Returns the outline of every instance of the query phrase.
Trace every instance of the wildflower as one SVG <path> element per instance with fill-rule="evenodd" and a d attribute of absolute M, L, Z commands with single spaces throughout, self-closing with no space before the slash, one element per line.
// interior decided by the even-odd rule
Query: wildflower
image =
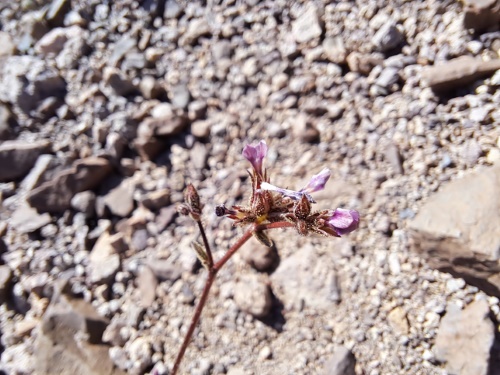
<path fill-rule="evenodd" d="M 242 154 L 252 165 L 254 170 L 257 175 L 263 178 L 263 170 L 262 168 L 263 164 L 263 160 L 267 153 L 268 148 L 265 141 L 261 140 L 257 146 L 247 145 L 244 148 Z"/>
<path fill-rule="evenodd" d="M 355 210 L 351 210 L 338 208 L 332 212 L 331 212 L 330 216 L 326 218 L 325 222 L 325 226 L 323 229 L 328 229 L 333 231 L 339 236 L 347 234 L 353 231 L 358 228 L 360 218 L 359 213 Z"/>
<path fill-rule="evenodd" d="M 305 187 L 298 191 L 280 188 L 264 181 L 261 185 L 261 189 L 264 190 L 276 191 L 295 200 L 300 200 L 304 195 L 310 203 L 316 203 L 309 193 L 311 193 L 323 190 L 331 174 L 330 170 L 328 168 L 324 168 L 322 171 L 312 177 L 308 184 Z"/>

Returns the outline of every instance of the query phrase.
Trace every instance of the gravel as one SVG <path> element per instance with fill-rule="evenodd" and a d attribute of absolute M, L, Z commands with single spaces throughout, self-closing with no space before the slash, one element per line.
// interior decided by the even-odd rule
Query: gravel
<path fill-rule="evenodd" d="M 268 251 L 250 243 L 221 270 L 180 372 L 198 374 L 354 373 L 363 374 L 441 374 L 461 364 L 455 342 L 446 339 L 446 326 L 471 318 L 470 326 L 479 325 L 488 335 L 474 336 L 476 351 L 470 351 L 471 373 L 482 373 L 499 361 L 494 327 L 500 319 L 498 298 L 473 280 L 452 276 L 413 249 L 410 223 L 442 188 L 461 177 L 500 161 L 499 34 L 476 22 L 479 16 L 497 23 L 495 9 L 475 2 L 402 1 L 309 2 L 277 0 L 205 2 L 124 0 L 119 2 L 39 0 L 0 4 L 0 220 L 0 329 L 2 333 L 0 370 L 10 374 L 50 373 L 53 364 L 39 345 L 56 340 L 57 331 L 44 324 L 62 296 L 71 302 L 73 316 L 85 316 L 84 310 L 95 309 L 100 326 L 95 337 L 84 326 L 72 327 L 71 344 L 85 351 L 95 343 L 117 374 L 169 373 L 206 277 L 190 243 L 201 240 L 194 223 L 175 214 L 187 183 L 195 184 L 204 203 L 203 218 L 215 258 L 220 258 L 243 231 L 213 214 L 215 205 L 244 204 L 249 191 L 248 164 L 240 154 L 244 145 L 264 138 L 270 148 L 266 163 L 272 183 L 292 189 L 302 189 L 309 177 L 327 166 L 333 174 L 325 190 L 314 195 L 317 209 L 344 207 L 360 211 L 361 228 L 344 239 L 299 236 L 290 229 L 270 232 L 275 247 Z M 84 368 L 86 352 L 81 352 L 77 363 Z M 479 257 L 475 264 L 492 265 Z"/>

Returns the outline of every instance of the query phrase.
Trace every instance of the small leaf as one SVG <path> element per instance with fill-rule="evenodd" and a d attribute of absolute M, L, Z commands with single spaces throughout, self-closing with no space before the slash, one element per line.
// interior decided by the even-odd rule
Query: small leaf
<path fill-rule="evenodd" d="M 258 241 L 264 245 L 268 247 L 272 247 L 273 245 L 273 244 L 272 240 L 268 237 L 266 233 L 262 231 L 255 231 L 257 232 L 253 232 L 253 234 Z"/>
<path fill-rule="evenodd" d="M 196 252 L 198 258 L 203 266 L 208 269 L 208 256 L 203 245 L 196 241 L 195 240 L 192 244 L 193 247 Z"/>

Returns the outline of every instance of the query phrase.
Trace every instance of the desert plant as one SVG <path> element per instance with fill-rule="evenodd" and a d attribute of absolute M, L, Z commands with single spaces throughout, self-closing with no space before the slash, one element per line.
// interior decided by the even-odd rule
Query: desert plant
<path fill-rule="evenodd" d="M 220 205 L 215 208 L 216 215 L 220 217 L 228 217 L 238 226 L 246 227 L 246 231 L 226 253 L 221 259 L 215 261 L 201 220 L 202 207 L 198 193 L 192 184 L 188 185 L 184 194 L 186 202 L 178 207 L 179 214 L 188 215 L 197 223 L 203 243 L 193 243 L 198 257 L 208 273 L 203 292 L 198 302 L 188 330 L 176 358 L 171 375 L 176 375 L 178 371 L 182 360 L 207 300 L 211 288 L 218 272 L 224 265 L 249 238 L 253 236 L 263 244 L 268 247 L 272 246 L 272 242 L 265 231 L 278 228 L 295 228 L 300 235 L 304 236 L 314 233 L 326 236 L 340 237 L 358 228 L 360 218 L 358 211 L 339 208 L 332 210 L 312 211 L 312 204 L 316 203 L 310 194 L 323 189 L 330 176 L 330 170 L 325 168 L 311 179 L 305 187 L 297 191 L 280 188 L 271 184 L 266 170 L 263 166 L 264 159 L 267 153 L 267 144 L 261 140 L 256 146 L 248 145 L 244 147 L 242 155 L 252 164 L 252 170 L 249 174 L 252 185 L 251 195 L 247 206 L 235 206 L 228 208 L 224 205 Z"/>

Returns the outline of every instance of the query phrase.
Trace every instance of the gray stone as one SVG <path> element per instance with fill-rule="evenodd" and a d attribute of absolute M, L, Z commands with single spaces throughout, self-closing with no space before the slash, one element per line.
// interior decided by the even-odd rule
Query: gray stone
<path fill-rule="evenodd" d="M 187 29 L 184 33 L 179 40 L 179 44 L 182 46 L 193 45 L 200 37 L 211 34 L 210 26 L 208 22 L 205 18 L 197 18 L 190 21 Z"/>
<path fill-rule="evenodd" d="M 282 260 L 275 272 L 271 276 L 271 281 L 273 290 L 281 301 L 285 302 L 285 306 L 299 308 L 304 304 L 315 309 L 331 309 L 340 299 L 340 292 L 338 279 L 333 266 L 333 258 L 319 257 L 313 247 L 309 245 L 305 245 L 292 255 Z"/>
<path fill-rule="evenodd" d="M 14 131 L 17 124 L 11 111 L 6 105 L 0 104 L 0 141 L 6 140 L 10 138 L 14 135 Z"/>
<path fill-rule="evenodd" d="M 398 174 L 403 174 L 404 170 L 403 169 L 402 158 L 398 149 L 397 145 L 391 142 L 384 147 L 384 156 L 387 161 L 391 166 L 394 172 Z"/>
<path fill-rule="evenodd" d="M 35 231 L 50 223 L 52 221 L 51 216 L 47 213 L 42 214 L 38 214 L 36 210 L 25 204 L 21 204 L 14 212 L 10 220 L 10 224 L 20 233 L 30 233 Z"/>
<path fill-rule="evenodd" d="M 166 206 L 170 203 L 170 189 L 160 189 L 148 193 L 142 198 L 141 203 L 147 208 L 151 210 L 159 210 Z"/>
<path fill-rule="evenodd" d="M 386 89 L 397 83 L 400 77 L 399 76 L 399 69 L 395 67 L 388 67 L 383 69 L 376 81 L 375 84 Z"/>
<path fill-rule="evenodd" d="M 135 182 L 130 178 L 122 181 L 118 186 L 114 188 L 110 191 L 104 196 L 104 202 L 112 214 L 121 217 L 128 217 L 132 212 L 134 208 L 134 201 L 133 196 L 135 188 Z"/>
<path fill-rule="evenodd" d="M 0 304 L 2 304 L 6 302 L 10 285 L 12 278 L 12 272 L 9 266 L 5 265 L 0 265 Z"/>
<path fill-rule="evenodd" d="M 15 141 L 6 141 L 0 144 L 0 181 L 11 181 L 25 176 L 33 166 L 40 154 L 49 151 L 51 143 L 45 140 L 33 142 L 30 142 L 14 140 Z"/>
<path fill-rule="evenodd" d="M 89 256 L 88 275 L 90 284 L 107 284 L 112 282 L 121 265 L 120 254 L 126 247 L 123 237 L 120 233 L 114 235 L 104 232 L 99 238 L 95 244 Z"/>
<path fill-rule="evenodd" d="M 336 36 L 334 37 L 330 37 L 326 38 L 323 42 L 323 47 L 324 53 L 328 59 L 332 62 L 336 64 L 345 64 L 348 52 L 344 44 L 342 36 Z"/>
<path fill-rule="evenodd" d="M 427 85 L 437 92 L 444 92 L 463 87 L 472 83 L 482 77 L 488 76 L 500 68 L 500 59 L 496 59 L 487 61 L 469 56 L 462 56 L 437 65 L 426 67 L 422 72 L 422 79 Z"/>
<path fill-rule="evenodd" d="M 37 365 L 36 373 L 42 375 L 70 373 L 76 375 L 123 375 L 123 373 L 115 368 L 108 355 L 108 346 L 102 343 L 102 335 L 107 325 L 107 320 L 99 315 L 90 303 L 77 299 L 72 299 L 62 295 L 52 301 L 45 313 L 39 327 L 35 342 L 34 353 Z"/>
<path fill-rule="evenodd" d="M 380 52 L 386 52 L 395 48 L 399 46 L 403 41 L 403 36 L 395 24 L 388 22 L 383 24 L 373 37 L 372 42 L 376 50 Z"/>
<path fill-rule="evenodd" d="M 157 278 L 161 281 L 168 281 L 173 282 L 177 280 L 181 277 L 182 270 L 171 261 L 164 259 L 153 259 L 149 261 L 148 260 L 147 264 L 153 272 Z"/>
<path fill-rule="evenodd" d="M 183 9 L 177 0 L 167 0 L 165 3 L 164 14 L 165 15 L 163 15 L 165 19 L 172 19 L 177 18 L 182 14 L 183 10 Z"/>
<path fill-rule="evenodd" d="M 172 103 L 175 107 L 185 109 L 188 105 L 191 99 L 191 96 L 189 90 L 187 86 L 183 84 L 181 84 L 173 87 L 170 92 L 169 95 L 170 98 Z"/>
<path fill-rule="evenodd" d="M 316 38 L 319 38 L 323 32 L 320 11 L 317 6 L 312 3 L 308 3 L 304 11 L 292 24 L 292 33 L 297 43 L 306 43 Z"/>
<path fill-rule="evenodd" d="M 89 157 L 78 161 L 71 167 L 56 174 L 53 179 L 44 183 L 30 192 L 27 197 L 27 199 L 31 206 L 42 212 L 60 213 L 71 207 L 71 200 L 75 194 L 82 191 L 91 190 L 96 187 L 108 176 L 111 171 L 111 166 L 108 160 L 103 158 Z"/>
<path fill-rule="evenodd" d="M 197 142 L 190 151 L 190 157 L 192 164 L 197 170 L 201 170 L 205 169 L 207 161 L 208 153 L 207 149 L 204 144 Z"/>
<path fill-rule="evenodd" d="M 91 217 L 94 215 L 95 211 L 96 196 L 94 192 L 90 191 L 84 191 L 79 193 L 75 194 L 71 200 L 71 207 L 80 212 L 84 213 L 87 217 Z"/>
<path fill-rule="evenodd" d="M 137 88 L 135 86 L 122 72 L 115 68 L 107 67 L 104 71 L 104 81 L 106 85 L 110 86 L 117 95 L 125 97 L 133 94 L 137 92 Z"/>
<path fill-rule="evenodd" d="M 278 266 L 280 259 L 277 251 L 275 247 L 267 247 L 256 241 L 249 241 L 243 246 L 239 252 L 244 260 L 251 266 L 258 271 L 263 272 L 274 270 Z"/>
<path fill-rule="evenodd" d="M 71 0 L 52 0 L 52 1 L 48 10 L 45 17 L 50 26 L 63 26 L 64 22 L 65 15 L 71 10 Z"/>
<path fill-rule="evenodd" d="M 234 300 L 236 304 L 241 310 L 250 314 L 257 318 L 261 318 L 267 315 L 272 307 L 272 298 L 270 289 L 268 283 L 263 275 L 249 274 L 240 277 L 240 279 L 236 284 L 234 288 Z"/>
<path fill-rule="evenodd" d="M 57 54 L 63 50 L 64 46 L 68 39 L 67 33 L 66 29 L 62 28 L 55 28 L 50 31 L 41 38 L 35 45 L 35 51 L 39 54 L 45 55 L 52 54 Z"/>
<path fill-rule="evenodd" d="M 414 249 L 424 255 L 428 260 L 431 266 L 450 273 L 457 277 L 461 277 L 469 283 L 475 285 L 484 290 L 489 294 L 500 296 L 500 268 L 498 264 L 500 244 L 500 166 L 494 166 L 490 168 L 485 168 L 449 183 L 445 185 L 435 194 L 429 198 L 409 226 Z"/>
<path fill-rule="evenodd" d="M 336 346 L 333 355 L 325 364 L 323 375 L 356 375 L 355 369 L 356 361 L 353 353 L 349 350 L 343 346 Z"/>
<path fill-rule="evenodd" d="M 13 43 L 12 38 L 9 33 L 2 31 L 0 31 L 0 57 L 10 56 L 14 54 L 16 50 L 15 44 Z"/>
<path fill-rule="evenodd" d="M 433 349 L 435 356 L 438 361 L 446 363 L 446 369 L 450 374 L 471 375 L 487 375 L 489 366 L 490 354 L 495 338 L 495 328 L 493 323 L 489 317 L 490 313 L 488 303 L 484 300 L 478 300 L 468 305 L 464 310 L 460 310 L 457 306 L 449 305 L 446 313 L 440 323 L 436 338 L 435 345 Z"/>
<path fill-rule="evenodd" d="M 500 20 L 500 3 L 496 0 L 462 0 L 464 7 L 463 25 L 467 29 L 472 29 L 477 32 L 483 32 L 493 27 L 497 27 Z"/>
<path fill-rule="evenodd" d="M 146 265 L 142 265 L 139 269 L 138 275 L 136 279 L 137 287 L 139 292 L 140 298 L 140 306 L 147 308 L 151 306 L 154 301 L 156 297 L 156 288 L 158 284 L 157 278 L 154 272 Z"/>
<path fill-rule="evenodd" d="M 137 46 L 137 39 L 133 38 L 128 35 L 124 35 L 119 41 L 114 44 L 111 55 L 109 59 L 109 66 L 114 67 L 118 67 L 121 60 L 125 57 L 128 52 Z"/>

